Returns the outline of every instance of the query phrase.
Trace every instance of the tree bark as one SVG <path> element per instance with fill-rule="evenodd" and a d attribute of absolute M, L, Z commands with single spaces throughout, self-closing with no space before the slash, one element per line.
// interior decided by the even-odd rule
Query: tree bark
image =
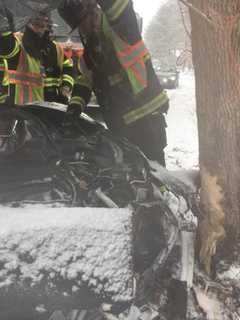
<path fill-rule="evenodd" d="M 199 136 L 199 159 L 202 185 L 201 192 L 201 205 L 204 214 L 200 223 L 200 230 L 201 246 L 200 257 L 207 271 L 210 272 L 211 258 L 215 253 L 220 240 L 229 238 L 233 234 L 237 234 L 239 228 L 240 214 L 239 210 L 240 188 L 240 157 L 239 152 L 240 130 L 240 25 L 240 7 L 239 0 L 190 0 L 193 7 L 190 11 L 192 30 L 192 38 L 193 60 L 196 78 L 196 93 Z"/>

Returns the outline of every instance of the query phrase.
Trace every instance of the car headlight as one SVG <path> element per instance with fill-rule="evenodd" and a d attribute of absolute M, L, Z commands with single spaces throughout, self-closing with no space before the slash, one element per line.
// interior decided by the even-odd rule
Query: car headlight
<path fill-rule="evenodd" d="M 162 80 L 165 84 L 166 82 L 167 84 L 168 80 L 167 78 L 163 78 Z"/>
<path fill-rule="evenodd" d="M 174 80 L 175 82 L 176 78 L 175 76 L 171 76 L 170 78 L 173 82 Z"/>

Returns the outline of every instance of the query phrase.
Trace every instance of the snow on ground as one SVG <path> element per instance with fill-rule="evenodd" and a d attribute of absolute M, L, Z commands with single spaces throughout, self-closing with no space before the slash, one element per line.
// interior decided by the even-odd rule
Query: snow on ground
<path fill-rule="evenodd" d="M 167 169 L 172 170 L 181 169 L 196 169 L 198 166 L 198 138 L 196 112 L 195 91 L 195 87 L 194 72 L 185 72 L 180 74 L 179 88 L 172 90 L 168 90 L 168 94 L 170 99 L 170 107 L 166 118 L 168 126 L 167 133 L 168 145 L 165 150 L 166 154 Z"/>

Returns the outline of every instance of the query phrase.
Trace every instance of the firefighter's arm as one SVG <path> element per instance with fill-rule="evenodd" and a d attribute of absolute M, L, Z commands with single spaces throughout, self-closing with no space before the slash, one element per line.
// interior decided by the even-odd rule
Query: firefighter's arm
<path fill-rule="evenodd" d="M 77 120 L 78 120 L 79 116 L 84 109 L 84 108 L 90 100 L 92 91 L 92 85 L 88 78 L 85 74 L 81 73 L 80 72 L 73 87 L 72 97 L 69 104 L 66 115 L 63 122 L 63 126 L 66 128 L 72 127 Z"/>
<path fill-rule="evenodd" d="M 110 21 L 114 21 L 118 19 L 123 13 L 126 9 L 131 3 L 131 0 L 97 0 L 97 2 L 102 9 L 105 13 L 107 17 Z"/>
<path fill-rule="evenodd" d="M 19 52 L 20 48 L 19 42 L 17 38 L 13 33 L 14 29 L 14 20 L 12 12 L 3 4 L 3 5 L 0 10 L 0 57 L 2 58 L 9 59 L 13 57 Z"/>
<path fill-rule="evenodd" d="M 15 56 L 19 53 L 20 49 L 20 43 L 16 36 L 11 32 L 9 31 L 1 33 L 0 34 L 0 58 L 9 59 L 13 58 Z"/>
<path fill-rule="evenodd" d="M 130 44 L 134 44 L 141 40 L 141 35 L 138 24 L 136 15 L 133 6 L 132 0 L 97 0 L 97 2 L 105 13 L 107 19 L 109 24 L 113 26 L 114 30 L 117 32 L 120 37 Z"/>
<path fill-rule="evenodd" d="M 90 78 L 85 74 L 81 72 L 79 72 L 79 74 L 75 82 L 72 94 L 72 97 L 70 101 L 69 107 L 70 109 L 77 108 L 80 113 L 84 111 L 84 107 L 88 104 L 91 98 L 92 92 L 92 82 Z"/>
<path fill-rule="evenodd" d="M 66 91 L 61 93 L 63 93 L 64 96 L 65 94 L 65 93 L 69 92 L 69 96 L 73 88 L 74 82 L 74 73 L 73 62 L 71 58 L 67 58 L 65 55 L 64 57 L 62 69 L 62 83 L 61 85 L 62 91 Z"/>

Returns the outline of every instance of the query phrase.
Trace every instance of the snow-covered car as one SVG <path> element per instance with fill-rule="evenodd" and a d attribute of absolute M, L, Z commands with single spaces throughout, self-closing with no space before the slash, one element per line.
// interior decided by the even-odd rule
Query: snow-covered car
<path fill-rule="evenodd" d="M 176 89 L 179 85 L 179 71 L 175 68 L 162 68 L 158 67 L 155 71 L 162 87 L 165 89 Z"/>
<path fill-rule="evenodd" d="M 83 114 L 75 126 L 67 129 L 62 125 L 67 106 L 45 103 L 18 107 L 1 107 L 0 112 L 0 261 L 1 268 L 0 281 L 1 320 L 30 319 L 48 320 L 71 319 L 154 319 L 167 311 L 169 320 L 181 315 L 183 320 L 187 311 L 189 293 L 185 287 L 191 287 L 193 279 L 194 236 L 197 218 L 192 213 L 187 191 L 183 189 L 181 184 L 172 183 L 167 177 L 167 171 L 156 163 L 152 164 L 137 147 L 123 138 L 113 136 L 105 127 Z M 151 301 L 157 294 L 163 303 L 156 302 L 155 307 Z M 180 295 L 182 303 L 175 303 Z"/>

